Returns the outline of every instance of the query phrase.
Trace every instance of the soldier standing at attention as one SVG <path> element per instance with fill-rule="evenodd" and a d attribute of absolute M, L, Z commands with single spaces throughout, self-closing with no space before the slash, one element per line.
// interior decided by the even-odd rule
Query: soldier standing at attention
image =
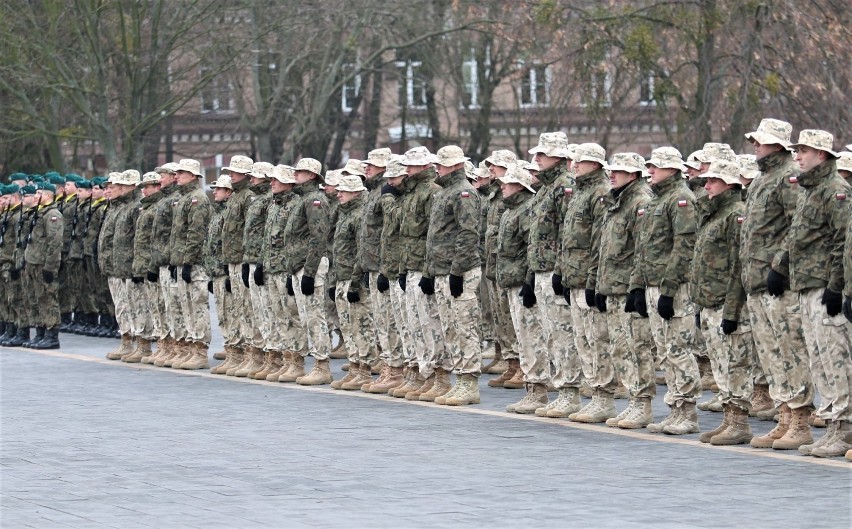
<path fill-rule="evenodd" d="M 225 204 L 233 192 L 231 178 L 227 175 L 221 175 L 212 185 L 214 202 L 211 206 L 211 217 L 204 243 L 202 255 L 205 270 L 210 278 L 208 282 L 208 292 L 212 294 L 216 305 L 217 321 L 221 333 L 225 341 L 230 341 L 234 339 L 232 333 L 238 332 L 238 326 L 233 320 L 233 315 L 230 306 L 232 301 L 230 279 L 228 275 L 228 267 L 222 252 L 222 229 L 224 220 Z M 227 370 L 226 366 L 229 355 L 225 353 L 225 361 L 210 369 L 211 374 L 224 374 Z"/>
<path fill-rule="evenodd" d="M 3 202 L 2 223 L 0 227 L 0 270 L 3 296 L 0 300 L 7 312 L 6 316 L 4 333 L 0 338 L 0 345 L 4 345 L 18 334 L 18 327 L 23 322 L 20 281 L 20 271 L 16 270 L 15 262 L 17 235 L 20 228 L 20 221 L 23 209 L 20 188 L 17 184 L 12 183 L 2 187 L 2 198 Z M 13 175 L 11 180 L 15 180 L 17 176 Z M 13 280 L 13 273 L 17 277 Z"/>
<path fill-rule="evenodd" d="M 328 170 L 326 174 L 321 188 L 327 197 L 329 206 L 329 223 L 330 227 L 328 245 L 328 254 L 331 267 L 333 238 L 337 220 L 337 212 L 339 205 L 337 198 L 337 187 L 339 183 L 342 170 Z M 327 297 L 323 297 L 323 306 L 326 314 L 326 318 L 330 333 L 329 337 L 332 343 L 337 339 L 338 345 L 332 349 L 331 358 L 339 359 L 347 357 L 346 351 L 343 347 L 343 336 L 341 333 L 341 324 L 335 303 Z M 358 160 L 350 160 L 346 163 L 350 166 L 350 162 L 358 163 Z"/>

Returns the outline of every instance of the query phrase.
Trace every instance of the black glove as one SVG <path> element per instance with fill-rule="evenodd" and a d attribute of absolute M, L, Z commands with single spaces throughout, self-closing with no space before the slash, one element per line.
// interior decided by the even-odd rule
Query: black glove
<path fill-rule="evenodd" d="M 88 261 L 85 259 L 83 259 L 82 262 L 82 269 L 85 271 L 89 270 L 88 269 Z"/>
<path fill-rule="evenodd" d="M 370 273 L 368 272 L 364 272 L 362 276 L 361 282 L 364 287 L 368 289 L 369 289 L 370 279 Z"/>
<path fill-rule="evenodd" d="M 649 317 L 648 313 L 646 296 L 645 289 L 638 288 L 640 289 L 634 289 L 631 293 L 633 300 L 633 305 L 636 311 L 641 317 L 645 318 Z"/>
<path fill-rule="evenodd" d="M 843 300 L 841 293 L 832 291 L 826 288 L 823 293 L 821 303 L 826 306 L 826 310 L 829 317 L 834 317 L 841 313 Z"/>
<path fill-rule="evenodd" d="M 554 273 L 551 277 L 552 288 L 555 295 L 558 296 L 562 295 L 564 288 L 562 284 L 562 275 Z"/>
<path fill-rule="evenodd" d="M 286 283 L 286 287 L 287 291 L 290 296 L 294 296 L 295 295 L 292 281 L 292 276 L 288 276 Z"/>
<path fill-rule="evenodd" d="M 226 278 L 225 281 L 225 288 L 226 292 L 231 293 L 232 293 L 232 287 L 231 283 L 230 278 Z"/>
<path fill-rule="evenodd" d="M 695 324 L 696 328 L 701 328 L 701 323 L 700 312 L 697 311 L 695 314 Z"/>
<path fill-rule="evenodd" d="M 632 292 L 627 294 L 625 303 L 624 312 L 627 313 L 631 313 L 636 312 L 636 308 L 634 302 L 634 296 Z"/>
<path fill-rule="evenodd" d="M 135 284 L 140 284 L 142 283 L 144 279 L 141 277 L 139 277 L 135 276 L 131 278 L 131 281 Z"/>
<path fill-rule="evenodd" d="M 181 274 L 181 278 L 187 283 L 191 283 L 192 279 L 191 277 L 192 269 L 192 265 L 186 264 L 182 266 Z"/>
<path fill-rule="evenodd" d="M 592 289 L 585 289 L 584 291 L 585 299 L 586 303 L 589 308 L 595 308 L 595 291 Z"/>
<path fill-rule="evenodd" d="M 360 294 L 358 291 L 348 291 L 346 295 L 347 301 L 350 303 L 357 303 L 361 301 Z"/>
<path fill-rule="evenodd" d="M 424 276 L 419 281 L 418 285 L 424 294 L 430 296 L 434 294 L 434 279 Z"/>
<path fill-rule="evenodd" d="M 384 195 L 389 193 L 397 197 L 401 196 L 401 191 L 387 183 L 382 186 L 381 191 L 381 195 Z"/>
<path fill-rule="evenodd" d="M 213 281 L 208 281 L 207 288 L 209 292 L 209 293 L 213 294 Z"/>
<path fill-rule="evenodd" d="M 230 274 L 229 267 L 226 263 L 222 267 L 224 275 L 227 276 Z"/>
<path fill-rule="evenodd" d="M 388 291 L 390 287 L 388 278 L 381 273 L 377 278 L 377 290 L 381 293 Z"/>
<path fill-rule="evenodd" d="M 724 319 L 721 322 L 721 328 L 724 335 L 729 335 L 736 331 L 738 326 L 738 322 L 730 320 Z"/>
<path fill-rule="evenodd" d="M 658 299 L 658 303 L 657 312 L 663 319 L 668 320 L 672 319 L 674 317 L 673 298 L 669 296 L 661 295 Z"/>
<path fill-rule="evenodd" d="M 315 282 L 314 277 L 303 275 L 300 286 L 302 294 L 306 296 L 314 295 Z"/>
<path fill-rule="evenodd" d="M 10 270 L 10 278 L 15 281 L 19 280 L 21 276 L 21 272 L 20 269 L 14 268 Z"/>
<path fill-rule="evenodd" d="M 250 269 L 248 263 L 243 263 L 241 269 L 241 275 L 242 281 L 245 287 L 249 289 L 249 273 Z"/>
<path fill-rule="evenodd" d="M 570 306 L 571 302 L 570 289 L 563 289 L 563 297 L 568 305 Z"/>
<path fill-rule="evenodd" d="M 767 276 L 767 290 L 769 294 L 775 297 L 779 297 L 783 295 L 786 289 L 785 284 L 786 278 L 781 274 L 773 269 L 770 269 Z"/>
<path fill-rule="evenodd" d="M 158 274 L 154 272 L 148 272 L 146 273 L 146 277 L 148 281 L 154 283 L 158 282 Z"/>
<path fill-rule="evenodd" d="M 398 279 L 398 283 L 401 289 L 405 292 L 406 290 L 406 286 L 407 274 L 399 274 Z"/>
<path fill-rule="evenodd" d="M 55 278 L 54 273 L 43 269 L 42 273 L 42 277 L 45 282 L 49 284 L 53 282 Z"/>
<path fill-rule="evenodd" d="M 464 290 L 463 277 L 451 274 L 449 276 L 449 286 L 451 295 L 456 298 L 462 294 Z"/>
<path fill-rule="evenodd" d="M 255 269 L 253 278 L 256 285 L 259 286 L 264 286 L 264 268 L 262 264 L 257 264 Z"/>
<path fill-rule="evenodd" d="M 848 321 L 852 323 L 852 297 L 846 295 L 843 307 L 843 312 Z"/>
<path fill-rule="evenodd" d="M 527 308 L 531 308 L 536 305 L 537 300 L 532 286 L 526 283 L 524 283 L 520 291 L 523 306 Z"/>
<path fill-rule="evenodd" d="M 332 287 L 327 289 L 327 293 L 330 300 L 335 301 L 336 287 Z"/>
<path fill-rule="evenodd" d="M 595 295 L 595 305 L 600 312 L 603 313 L 607 312 L 607 303 L 606 305 L 607 296 L 597 293 Z"/>
<path fill-rule="evenodd" d="M 174 265 L 169 265 L 168 268 L 169 273 L 172 280 L 172 281 L 176 281 L 177 279 L 177 267 Z"/>

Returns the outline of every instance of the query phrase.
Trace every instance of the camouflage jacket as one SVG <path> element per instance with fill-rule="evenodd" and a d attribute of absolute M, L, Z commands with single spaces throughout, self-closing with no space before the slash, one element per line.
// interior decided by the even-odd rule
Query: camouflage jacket
<path fill-rule="evenodd" d="M 70 245 L 68 252 L 68 258 L 74 260 L 79 260 L 83 258 L 84 254 L 84 237 L 83 235 L 85 227 L 86 219 L 90 214 L 90 207 L 92 203 L 91 199 L 86 199 L 81 201 L 79 199 L 74 210 L 75 219 L 72 219 L 69 239 Z"/>
<path fill-rule="evenodd" d="M 496 280 L 497 270 L 497 238 L 501 220 L 503 214 L 506 210 L 507 206 L 504 201 L 499 187 L 493 184 L 487 187 L 494 188 L 483 198 L 484 222 L 481 226 L 481 234 L 483 257 L 485 264 L 485 275 L 487 279 Z"/>
<path fill-rule="evenodd" d="M 496 282 L 499 287 L 504 288 L 520 287 L 526 279 L 528 274 L 528 261 L 527 257 L 530 220 L 530 207 L 534 194 L 525 188 L 501 202 L 504 206 L 504 211 L 500 219 L 495 239 L 496 253 Z"/>
<path fill-rule="evenodd" d="M 639 221 L 647 215 L 647 206 L 652 197 L 651 190 L 641 177 L 619 189 L 609 191 L 614 200 L 607 211 L 601 232 L 600 253 L 597 274 L 596 290 L 603 295 L 626 295 L 628 291 L 635 254 L 636 228 Z"/>
<path fill-rule="evenodd" d="M 108 277 L 114 277 L 112 261 L 112 247 L 115 230 L 115 222 L 117 214 L 129 197 L 127 195 L 113 199 L 109 199 L 105 207 L 100 230 L 99 230 L 96 256 L 99 268 L 104 275 Z"/>
<path fill-rule="evenodd" d="M 349 290 L 354 292 L 360 290 L 363 271 L 358 259 L 359 230 L 363 214 L 363 209 L 365 205 L 365 198 L 362 192 L 362 196 L 357 197 L 344 204 L 340 204 L 337 210 L 337 223 L 334 231 L 332 267 L 329 273 L 329 285 L 333 285 L 338 282 L 350 280 Z"/>
<path fill-rule="evenodd" d="M 155 192 L 148 196 L 141 199 L 139 207 L 139 212 L 136 221 L 136 232 L 134 240 L 132 268 L 133 276 L 144 278 L 147 272 L 156 272 L 159 268 L 153 265 L 152 256 L 152 235 L 156 212 L 155 206 L 160 197 L 159 192 Z"/>
<path fill-rule="evenodd" d="M 530 205 L 531 225 L 530 223 L 528 258 L 530 273 L 554 271 L 559 247 L 559 232 L 564 209 L 567 202 L 571 200 L 571 195 L 565 191 L 573 187 L 574 181 L 568 170 L 567 163 L 563 162 L 539 173 L 538 177 L 542 184 Z"/>
<path fill-rule="evenodd" d="M 138 215 L 138 196 L 134 190 L 112 201 L 111 230 L 111 246 L 105 250 L 110 269 L 110 276 L 125 279 L 132 278 L 132 267 L 133 247 L 135 235 L 135 222 Z"/>
<path fill-rule="evenodd" d="M 174 207 L 172 231 L 170 242 L 170 264 L 175 266 L 184 265 L 201 265 L 203 260 L 202 249 L 204 244 L 211 215 L 210 201 L 202 188 L 199 180 L 195 180 L 178 188 L 180 197 Z"/>
<path fill-rule="evenodd" d="M 267 220 L 264 233 L 263 258 L 265 273 L 276 274 L 288 273 L 286 260 L 287 252 L 287 243 L 284 236 L 289 217 L 294 208 L 300 203 L 300 196 L 292 192 L 283 192 L 273 195 L 267 214 Z"/>
<path fill-rule="evenodd" d="M 283 237 L 287 248 L 286 260 L 288 274 L 296 274 L 300 269 L 305 268 L 305 275 L 315 277 L 322 258 L 327 256 L 327 248 L 328 234 L 330 229 L 329 208 L 328 202 L 324 192 L 318 188 L 316 182 L 310 182 L 296 185 L 292 191 L 300 196 L 295 206 L 288 218 Z"/>
<path fill-rule="evenodd" d="M 401 267 L 402 255 L 402 243 L 400 235 L 400 230 L 402 197 L 396 197 L 390 193 L 381 196 L 379 203 L 383 213 L 383 222 L 380 252 L 380 273 L 391 280 L 398 276 Z"/>
<path fill-rule="evenodd" d="M 61 263 L 61 253 L 63 241 L 64 225 L 64 220 L 56 202 L 37 207 L 37 218 L 30 234 L 30 239 L 25 251 L 24 258 L 27 265 L 34 265 L 43 266 L 45 271 L 57 273 Z"/>
<path fill-rule="evenodd" d="M 23 206 L 19 203 L 3 211 L 2 216 L 6 226 L 3 228 L 3 241 L 0 247 L 0 266 L 5 270 L 12 268 L 15 263 L 19 226 L 22 230 L 21 219 L 23 212 Z"/>
<path fill-rule="evenodd" d="M 742 269 L 742 282 L 747 293 L 766 291 L 766 280 L 773 259 L 782 246 L 783 240 L 789 228 L 799 192 L 790 179 L 796 180 L 801 172 L 789 152 L 784 151 L 770 155 L 758 160 L 762 173 L 750 184 L 745 206 L 746 212 L 741 229 L 740 257 Z"/>
<path fill-rule="evenodd" d="M 79 202 L 77 194 L 65 195 L 62 201 L 62 207 L 60 210 L 63 216 L 64 222 L 62 251 L 63 258 L 69 254 L 70 249 L 72 242 L 72 232 L 74 232 L 74 238 L 76 238 L 79 220 L 78 216 Z"/>
<path fill-rule="evenodd" d="M 211 204 L 211 215 L 205 238 L 202 256 L 205 271 L 210 278 L 221 277 L 226 275 L 227 264 L 224 259 L 222 251 L 222 230 L 224 219 L 225 207 L 225 203 L 219 203 L 215 202 Z"/>
<path fill-rule="evenodd" d="M 706 196 L 701 200 L 707 202 L 700 207 L 705 214 L 704 221 L 699 228 L 689 276 L 689 291 L 692 301 L 701 307 L 713 309 L 722 308 L 722 318 L 733 321 L 740 321 L 740 314 L 745 301 L 745 293 L 741 280 L 741 271 L 739 254 L 740 230 L 745 208 L 741 200 L 740 189 L 731 189 L 711 199 Z"/>
<path fill-rule="evenodd" d="M 176 183 L 160 190 L 160 198 L 154 207 L 155 211 L 155 221 L 153 226 L 152 239 L 152 262 L 157 268 L 169 265 L 170 259 L 171 230 L 173 221 L 174 207 L 179 199 L 178 188 Z"/>
<path fill-rule="evenodd" d="M 19 270 L 23 268 L 25 264 L 24 257 L 26 246 L 26 240 L 31 230 L 33 217 L 37 209 L 36 207 L 29 207 L 23 209 L 21 213 L 21 221 L 20 228 L 17 234 L 18 243 L 16 246 L 14 261 L 14 267 Z"/>
<path fill-rule="evenodd" d="M 689 270 L 696 238 L 697 221 L 693 195 L 678 173 L 651 187 L 656 196 L 648 203 L 645 215 L 639 220 L 636 236 L 634 268 L 631 277 L 629 290 L 651 286 L 659 286 L 661 295 L 670 297 L 675 295 L 680 285 L 687 283 Z"/>
<path fill-rule="evenodd" d="M 93 201 L 90 209 L 87 213 L 86 220 L 83 230 L 83 240 L 84 256 L 89 257 L 96 257 L 98 254 L 98 249 L 99 237 L 105 216 L 108 209 L 109 201 L 104 198 L 100 198 Z"/>
<path fill-rule="evenodd" d="M 379 272 L 381 263 L 380 259 L 382 239 L 382 231 L 384 220 L 383 204 L 381 192 L 381 188 L 384 179 L 381 174 L 371 179 L 366 179 L 365 184 L 369 191 L 365 198 L 365 202 L 362 212 L 362 218 L 359 230 L 359 240 L 358 244 L 359 254 L 359 262 L 362 269 L 369 272 Z"/>
<path fill-rule="evenodd" d="M 605 215 L 612 202 L 609 181 L 604 171 L 600 169 L 577 177 L 574 186 L 565 188 L 564 195 L 574 195 L 565 205 L 560 230 L 560 249 L 554 271 L 562 275 L 562 283 L 566 288 L 595 290 L 596 286 L 599 261 L 601 232 Z"/>
<path fill-rule="evenodd" d="M 329 213 L 329 226 L 327 250 L 327 255 L 330 262 L 333 258 L 333 250 L 334 233 L 336 229 L 338 215 L 339 203 L 335 194 L 331 196 L 326 194 L 326 197 L 328 201 Z"/>
<path fill-rule="evenodd" d="M 264 182 L 260 184 L 250 187 L 254 195 L 249 197 L 249 203 L 246 212 L 244 233 L 243 238 L 244 244 L 243 263 L 260 263 L 262 259 L 262 248 L 264 240 L 265 225 L 267 221 L 267 212 L 272 199 L 269 182 Z"/>
<path fill-rule="evenodd" d="M 435 170 L 430 168 L 414 175 L 404 177 L 400 189 L 402 193 L 400 208 L 400 223 L 399 234 L 401 246 L 400 251 L 400 262 L 398 274 L 414 271 L 419 272 L 423 270 L 427 243 L 426 241 L 434 194 L 441 188 L 434 182 L 436 175 Z"/>
<path fill-rule="evenodd" d="M 707 180 L 705 176 L 701 176 L 686 180 L 687 186 L 693 194 L 695 198 L 696 217 L 699 225 L 703 224 L 703 220 L 709 213 L 709 202 L 707 199 L 707 192 L 704 186 L 705 186 Z"/>
<path fill-rule="evenodd" d="M 481 259 L 479 250 L 481 207 L 479 194 L 467 179 L 464 168 L 437 178 L 436 183 L 442 188 L 433 195 L 427 235 L 426 252 L 422 273 L 428 277 L 444 276 L 449 274 L 461 276 L 467 271 L 481 267 Z"/>
<path fill-rule="evenodd" d="M 243 180 L 232 184 L 234 192 L 227 201 L 223 229 L 223 254 L 226 261 L 230 264 L 239 264 L 243 262 L 245 221 L 250 198 L 253 194 L 249 187 L 250 182 L 248 177 Z"/>
<path fill-rule="evenodd" d="M 813 288 L 826 288 L 834 292 L 842 292 L 844 288 L 843 262 L 845 235 L 849 218 L 852 213 L 852 187 L 839 176 L 836 169 L 836 161 L 831 159 L 810 170 L 799 175 L 798 180 L 801 189 L 789 231 L 780 250 L 773 261 L 772 268 L 789 277 L 791 290 L 798 291 Z"/>
<path fill-rule="evenodd" d="M 844 276 L 845 280 L 844 287 L 844 296 L 852 296 L 852 215 L 847 220 L 847 227 L 845 239 L 844 262 Z"/>

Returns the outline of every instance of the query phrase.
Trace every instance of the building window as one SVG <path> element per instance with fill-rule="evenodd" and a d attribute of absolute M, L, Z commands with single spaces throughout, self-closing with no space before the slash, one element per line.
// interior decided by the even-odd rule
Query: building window
<path fill-rule="evenodd" d="M 525 69 L 521 78 L 520 95 L 520 101 L 522 106 L 545 106 L 549 104 L 550 98 L 551 70 L 549 66 L 543 65 L 533 65 Z"/>
<path fill-rule="evenodd" d="M 202 113 L 229 113 L 234 112 L 235 106 L 235 102 L 233 98 L 233 86 L 231 82 L 220 75 L 210 79 L 206 86 L 200 90 L 201 104 Z M 204 79 L 209 75 L 209 71 L 206 67 L 201 69 L 201 78 Z"/>
<path fill-rule="evenodd" d="M 649 74 L 642 77 L 640 81 L 640 90 L 639 103 L 643 106 L 651 106 L 656 104 L 654 97 L 654 74 Z"/>
<path fill-rule="evenodd" d="M 478 105 L 478 75 L 477 62 L 475 58 L 471 58 L 462 62 L 462 106 L 466 108 L 476 108 Z"/>
<path fill-rule="evenodd" d="M 612 79 L 609 71 L 598 71 L 591 74 L 589 85 L 589 89 L 590 103 L 599 106 L 609 106 L 611 102 L 611 89 Z"/>
<path fill-rule="evenodd" d="M 427 100 L 426 95 L 426 82 L 422 72 L 422 62 L 414 60 L 407 60 L 405 61 L 398 61 L 395 63 L 399 71 L 399 104 L 408 108 L 425 108 Z"/>
<path fill-rule="evenodd" d="M 341 89 L 341 107 L 344 112 L 351 112 L 357 102 L 358 97 L 360 93 L 361 83 L 361 77 L 360 73 L 353 74 L 357 68 L 356 63 L 346 63 L 341 68 L 343 77 L 346 78 Z"/>

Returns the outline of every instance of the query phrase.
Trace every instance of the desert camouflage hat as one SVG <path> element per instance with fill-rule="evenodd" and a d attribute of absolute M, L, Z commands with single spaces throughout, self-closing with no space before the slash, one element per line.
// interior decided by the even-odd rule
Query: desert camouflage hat
<path fill-rule="evenodd" d="M 629 152 L 624 153 L 618 153 L 612 156 L 610 163 L 604 165 L 604 168 L 608 171 L 622 171 L 630 173 L 638 172 L 643 175 L 646 170 L 644 158 L 640 154 Z"/>
<path fill-rule="evenodd" d="M 720 159 L 711 163 L 710 167 L 706 173 L 703 176 L 707 178 L 715 178 L 720 179 L 727 184 L 740 184 L 740 165 L 734 161 Z"/>
<path fill-rule="evenodd" d="M 136 186 L 139 182 L 140 178 L 138 171 L 132 170 L 121 172 L 113 172 L 109 173 L 109 178 L 108 182 L 111 184 Z"/>
<path fill-rule="evenodd" d="M 121 177 L 122 173 L 120 172 L 109 172 L 108 174 L 108 178 L 105 183 L 111 184 L 116 183 L 115 181 Z"/>
<path fill-rule="evenodd" d="M 517 161 L 517 157 L 515 153 L 509 150 L 495 150 L 490 156 L 483 161 L 487 165 L 495 165 L 501 167 L 508 168 Z"/>
<path fill-rule="evenodd" d="M 335 187 L 339 185 L 341 178 L 341 170 L 329 170 L 326 174 L 324 180 L 324 186 L 330 186 Z"/>
<path fill-rule="evenodd" d="M 311 172 L 321 177 L 322 177 L 322 164 L 317 160 L 313 158 L 301 158 L 297 163 L 295 167 L 295 171 L 298 171 L 302 170 Z"/>
<path fill-rule="evenodd" d="M 176 173 L 179 168 L 179 164 L 174 162 L 168 162 L 161 166 L 155 168 L 154 172 L 161 173 Z"/>
<path fill-rule="evenodd" d="M 347 175 L 342 175 L 337 186 L 338 191 L 351 192 L 359 192 L 368 190 L 363 184 L 363 180 L 358 175 L 351 174 Z"/>
<path fill-rule="evenodd" d="M 126 179 L 133 183 L 129 185 L 134 185 L 138 184 L 141 180 L 141 175 L 139 171 L 134 169 L 127 169 L 122 173 Z"/>
<path fill-rule="evenodd" d="M 223 174 L 218 177 L 218 178 L 211 186 L 211 188 L 221 188 L 226 189 L 233 190 L 232 181 L 231 176 Z"/>
<path fill-rule="evenodd" d="M 752 180 L 756 178 L 760 175 L 760 171 L 755 155 L 748 154 L 737 155 L 737 161 L 740 166 L 740 176 L 747 179 Z"/>
<path fill-rule="evenodd" d="M 189 172 L 194 175 L 198 177 L 203 176 L 200 163 L 198 160 L 190 159 L 181 159 L 178 163 L 177 171 L 184 171 Z"/>
<path fill-rule="evenodd" d="M 380 148 L 371 151 L 368 153 L 367 158 L 364 163 L 385 169 L 393 154 L 389 148 Z"/>
<path fill-rule="evenodd" d="M 697 150 L 690 154 L 687 159 L 684 163 L 687 167 L 694 169 L 700 169 L 701 164 L 701 160 L 704 156 L 702 150 Z"/>
<path fill-rule="evenodd" d="M 837 170 L 841 170 L 848 171 L 852 172 L 852 152 L 844 151 L 838 152 L 838 158 L 836 162 L 836 166 Z"/>
<path fill-rule="evenodd" d="M 582 162 L 586 161 L 595 162 L 601 164 L 602 166 L 606 164 L 606 152 L 603 147 L 595 143 L 584 143 L 577 146 L 574 150 L 572 159 L 576 162 Z"/>
<path fill-rule="evenodd" d="M 529 154 L 535 154 L 540 153 L 550 157 L 570 158 L 571 154 L 569 148 L 568 138 L 564 132 L 558 131 L 540 134 L 539 143 L 537 146 L 529 150 Z"/>
<path fill-rule="evenodd" d="M 478 178 L 477 174 L 478 168 L 470 161 L 466 161 L 464 165 L 465 174 L 468 180 L 474 181 Z M 480 166 L 482 166 L 483 162 L 480 162 Z"/>
<path fill-rule="evenodd" d="M 230 159 L 230 164 L 222 169 L 224 171 L 234 172 L 244 174 L 249 174 L 252 170 L 253 164 L 253 160 L 247 156 L 239 155 L 235 155 Z"/>
<path fill-rule="evenodd" d="M 660 147 L 652 151 L 651 156 L 645 163 L 646 167 L 652 165 L 658 168 L 670 168 L 685 171 L 686 168 L 682 161 L 681 153 L 674 147 L 667 146 L 665 147 Z"/>
<path fill-rule="evenodd" d="M 498 181 L 505 184 L 512 183 L 516 183 L 521 185 L 528 190 L 534 193 L 536 192 L 532 186 L 532 175 L 523 167 L 521 163 L 514 163 L 509 167 L 504 175 L 498 178 Z"/>
<path fill-rule="evenodd" d="M 435 163 L 444 167 L 448 167 L 463 163 L 470 159 L 464 155 L 464 151 L 459 147 L 455 145 L 448 145 L 450 146 L 445 146 L 438 150 L 436 154 L 437 159 Z"/>
<path fill-rule="evenodd" d="M 521 163 L 521 164 L 526 170 L 531 171 L 536 171 L 536 172 L 540 171 L 540 167 L 538 165 L 534 160 L 526 161 L 523 160 L 519 162 Z"/>
<path fill-rule="evenodd" d="M 147 172 L 142 176 L 141 181 L 136 185 L 138 186 L 155 185 L 160 183 L 161 177 L 159 173 L 153 171 Z"/>
<path fill-rule="evenodd" d="M 367 175 L 365 175 L 364 166 L 364 162 L 359 160 L 350 158 L 346 163 L 341 172 L 359 176 L 363 177 Z"/>
<path fill-rule="evenodd" d="M 797 149 L 798 147 L 805 146 L 826 152 L 833 157 L 837 159 L 838 155 L 833 149 L 833 135 L 826 131 L 814 129 L 805 129 L 800 132 L 798 142 L 789 146 L 793 149 Z"/>
<path fill-rule="evenodd" d="M 295 184 L 296 182 L 294 174 L 296 169 L 291 166 L 286 165 L 280 164 L 274 167 L 271 177 L 281 183 L 286 184 Z"/>
<path fill-rule="evenodd" d="M 274 168 L 274 165 L 268 162 L 254 162 L 252 165 L 252 170 L 247 174 L 251 177 L 265 179 L 270 177 L 271 173 Z"/>
<path fill-rule="evenodd" d="M 780 120 L 769 118 L 761 120 L 757 130 L 753 132 L 746 133 L 745 136 L 749 141 L 767 145 L 774 144 L 778 144 L 789 150 L 792 131 L 792 124 Z"/>
<path fill-rule="evenodd" d="M 383 175 L 384 178 L 394 178 L 407 175 L 406 168 L 399 159 L 393 159 L 388 162 L 385 173 Z"/>
<path fill-rule="evenodd" d="M 399 162 L 405 166 L 425 166 L 437 162 L 437 157 L 431 153 L 425 146 L 419 146 L 408 150 L 403 156 L 403 159 Z"/>
<path fill-rule="evenodd" d="M 735 161 L 736 155 L 732 148 L 727 143 L 714 143 L 705 143 L 701 151 L 701 154 L 698 159 L 703 163 L 712 163 L 712 162 L 720 159 L 730 161 Z"/>

